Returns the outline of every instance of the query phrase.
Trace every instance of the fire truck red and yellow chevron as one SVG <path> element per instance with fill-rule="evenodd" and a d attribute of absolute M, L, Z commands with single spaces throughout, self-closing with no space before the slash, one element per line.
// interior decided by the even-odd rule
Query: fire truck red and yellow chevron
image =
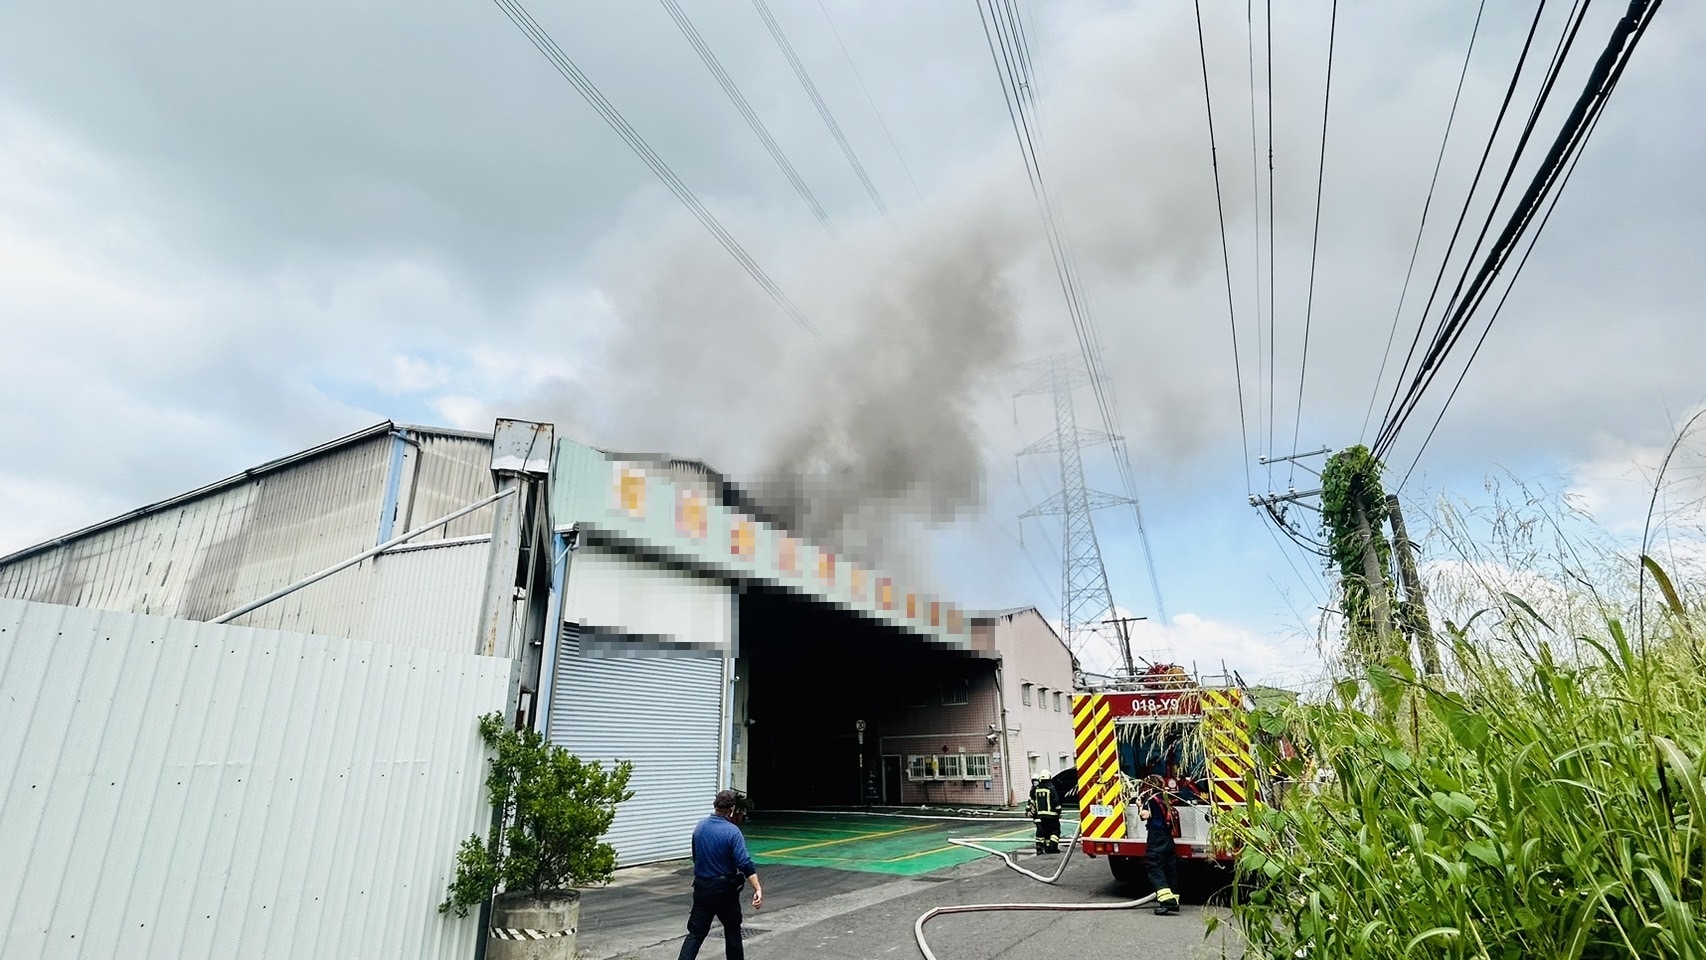
<path fill-rule="evenodd" d="M 1087 839 L 1104 840 L 1124 839 L 1126 835 L 1123 787 L 1119 767 L 1115 726 L 1107 699 L 1101 695 L 1079 694 L 1072 697 L 1075 750 L 1077 760 L 1081 818 L 1079 829 L 1080 836 Z"/>
<path fill-rule="evenodd" d="M 1235 688 L 1204 689 L 1201 693 L 1204 749 L 1209 770 L 1210 800 L 1216 807 L 1227 808 L 1244 805 L 1248 799 L 1248 780 L 1254 767 L 1251 737 L 1243 691 Z"/>
<path fill-rule="evenodd" d="M 1115 695 L 1075 694 L 1072 699 L 1081 811 L 1080 835 L 1088 840 L 1122 840 L 1128 837 L 1125 810 L 1125 796 L 1118 759 L 1116 723 L 1112 708 Z M 1255 768 L 1245 692 L 1236 688 L 1201 688 L 1198 701 L 1183 716 L 1200 712 L 1202 742 L 1209 775 L 1209 799 L 1215 808 L 1229 810 L 1246 805 Z"/>

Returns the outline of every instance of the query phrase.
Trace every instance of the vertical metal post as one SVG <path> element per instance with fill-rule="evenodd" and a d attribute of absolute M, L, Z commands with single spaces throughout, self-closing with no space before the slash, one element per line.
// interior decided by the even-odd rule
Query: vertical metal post
<path fill-rule="evenodd" d="M 721 662 L 721 691 L 722 701 L 719 713 L 718 762 L 717 778 L 720 789 L 732 789 L 731 763 L 732 715 L 735 676 L 732 650 L 725 650 Z"/>
<path fill-rule="evenodd" d="M 570 540 L 572 534 L 558 533 L 551 535 L 552 554 L 550 591 L 541 656 L 538 707 L 535 712 L 537 731 L 548 737 L 552 695 L 558 651 L 562 630 L 562 611 L 569 555 L 571 551 Z"/>
<path fill-rule="evenodd" d="M 518 563 L 524 536 L 526 509 L 523 496 L 512 495 L 499 502 L 494 512 L 493 530 L 479 622 L 480 630 L 475 652 L 483 656 L 512 657 L 517 655 L 514 645 L 516 598 L 515 594 Z M 497 485 L 500 491 L 516 488 L 524 483 L 519 475 L 509 474 L 501 477 Z"/>
<path fill-rule="evenodd" d="M 1002 770 L 1004 785 L 1004 805 L 1010 805 L 1016 801 L 1012 783 L 1012 757 L 1004 690 L 1004 659 L 996 661 L 995 679 L 1000 725 L 1000 738 L 999 745 L 1002 757 Z"/>
<path fill-rule="evenodd" d="M 382 544 L 392 539 L 395 533 L 404 456 L 408 440 L 406 431 L 394 430 L 391 435 L 393 443 L 389 463 L 385 491 L 380 514 L 376 544 Z"/>
<path fill-rule="evenodd" d="M 502 499 L 494 512 L 492 539 L 474 653 L 519 659 L 523 651 L 517 640 L 517 581 L 524 548 L 534 532 L 528 523 L 530 509 L 549 509 L 535 494 L 548 481 L 555 430 L 548 424 L 500 419 L 495 424 L 491 468 L 499 491 L 515 490 L 517 494 Z"/>

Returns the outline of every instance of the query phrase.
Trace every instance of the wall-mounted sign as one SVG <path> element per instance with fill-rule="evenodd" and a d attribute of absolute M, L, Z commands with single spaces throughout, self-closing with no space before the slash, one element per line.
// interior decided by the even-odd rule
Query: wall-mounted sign
<path fill-rule="evenodd" d="M 676 509 L 676 521 L 678 534 L 695 539 L 702 539 L 706 536 L 708 528 L 708 511 L 704 498 L 699 491 L 688 488 L 678 490 Z"/>
<path fill-rule="evenodd" d="M 738 517 L 731 522 L 730 555 L 747 559 L 751 559 L 755 556 L 757 540 L 757 526 L 753 520 Z"/>
<path fill-rule="evenodd" d="M 644 519 L 646 498 L 646 476 L 643 470 L 627 466 L 619 466 L 617 471 L 616 490 L 619 509 L 634 519 Z"/>

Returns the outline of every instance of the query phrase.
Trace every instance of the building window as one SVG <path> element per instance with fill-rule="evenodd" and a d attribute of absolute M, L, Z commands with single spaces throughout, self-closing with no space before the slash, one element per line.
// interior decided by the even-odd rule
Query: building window
<path fill-rule="evenodd" d="M 908 756 L 907 761 L 907 779 L 918 781 L 941 780 L 981 780 L 990 778 L 990 755 L 986 754 L 952 754 Z M 1034 768 L 1037 759 L 1033 755 L 1032 762 Z"/>
<path fill-rule="evenodd" d="M 1036 778 L 1040 772 L 1041 768 L 1041 759 L 1038 754 L 1032 753 L 1028 755 L 1028 762 L 1029 774 L 1032 779 Z"/>
<path fill-rule="evenodd" d="M 1058 713 L 1062 711 L 1062 692 L 1056 691 L 1053 695 L 1053 710 Z"/>
<path fill-rule="evenodd" d="M 945 705 L 966 705 L 969 701 L 969 680 L 961 679 L 954 681 L 950 681 L 942 685 L 941 692 L 941 702 Z"/>
<path fill-rule="evenodd" d="M 1032 705 L 1032 693 L 1033 685 L 1029 683 L 1024 683 L 1021 688 L 1022 694 L 1022 702 L 1024 706 L 1028 706 Z"/>
<path fill-rule="evenodd" d="M 1059 766 L 1057 772 L 1066 770 L 1073 765 L 1069 756 L 1063 754 L 1059 756 Z"/>

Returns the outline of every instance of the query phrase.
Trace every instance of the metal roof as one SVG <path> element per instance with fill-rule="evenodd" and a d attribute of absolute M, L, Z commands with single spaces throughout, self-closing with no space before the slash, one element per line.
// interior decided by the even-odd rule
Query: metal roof
<path fill-rule="evenodd" d="M 976 621 L 992 621 L 998 619 L 1009 618 L 1027 611 L 1034 611 L 1038 609 L 1034 606 L 1020 606 L 996 610 L 986 610 L 968 611 L 966 615 L 969 620 Z"/>
<path fill-rule="evenodd" d="M 275 459 L 179 495 L 144 506 L 0 557 L 1 565 L 41 552 L 158 512 L 195 501 L 235 486 L 347 447 L 373 437 L 396 431 L 407 431 L 421 435 L 491 441 L 491 434 L 447 428 L 409 424 L 387 420 L 296 453 Z"/>

